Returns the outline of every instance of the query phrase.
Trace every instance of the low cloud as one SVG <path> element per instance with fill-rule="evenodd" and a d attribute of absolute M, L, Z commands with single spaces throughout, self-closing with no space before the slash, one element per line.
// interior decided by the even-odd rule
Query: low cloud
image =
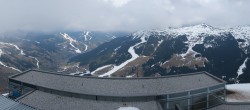
<path fill-rule="evenodd" d="M 58 30 L 102 30 L 104 31 L 113 30 L 134 31 L 139 29 L 156 28 L 164 28 L 170 26 L 176 26 L 189 25 L 201 23 L 206 23 L 217 26 L 225 26 L 248 25 L 250 24 L 250 14 L 248 14 L 250 9 L 250 1 L 246 0 L 69 0 L 42 0 L 38 1 L 30 0 L 0 0 L 0 32 L 15 30 L 55 31 Z"/>
<path fill-rule="evenodd" d="M 132 0 L 104 0 L 105 2 L 109 2 L 115 7 L 121 7 L 125 5 L 130 1 Z"/>

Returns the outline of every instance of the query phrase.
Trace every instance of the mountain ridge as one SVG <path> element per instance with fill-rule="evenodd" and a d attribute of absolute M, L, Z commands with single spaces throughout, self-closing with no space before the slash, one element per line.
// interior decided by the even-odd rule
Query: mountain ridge
<path fill-rule="evenodd" d="M 108 45 L 112 45 L 116 44 L 119 49 L 115 51 L 112 49 L 105 49 L 106 53 L 98 57 L 94 57 L 95 52 L 92 52 L 90 55 L 92 59 L 97 59 L 106 56 L 103 61 L 105 63 L 100 63 L 93 61 L 95 60 L 89 62 L 90 73 L 103 66 L 112 65 L 108 68 L 104 68 L 103 72 L 99 72 L 97 76 L 102 77 L 111 70 L 115 67 L 134 57 L 127 51 L 132 47 L 134 48 L 135 52 L 139 57 L 136 59 L 140 58 L 147 57 L 148 59 L 138 66 L 130 67 L 126 72 L 128 73 L 121 73 L 118 71 L 123 71 L 124 69 L 129 68 L 129 65 L 124 65 L 124 68 L 117 70 L 117 74 L 113 74 L 113 78 L 115 76 L 127 77 L 131 71 L 133 76 L 138 76 L 135 74 L 140 74 L 139 76 L 166 75 L 191 72 L 205 70 L 211 72 L 215 75 L 220 77 L 227 76 L 227 78 L 224 77 L 225 80 L 233 82 L 237 82 L 241 78 L 237 74 L 239 67 L 245 60 L 249 55 L 248 51 L 249 49 L 249 41 L 247 38 L 250 32 L 250 28 L 246 27 L 229 28 L 225 29 L 213 27 L 209 25 L 203 24 L 191 26 L 176 28 L 170 28 L 159 30 L 141 30 L 136 32 L 125 38 L 120 43 L 115 43 L 111 40 Z M 72 58 L 69 62 L 80 62 L 80 65 L 85 65 L 84 60 L 91 58 L 83 54 Z M 135 45 L 140 42 L 142 37 L 145 37 L 145 41 L 139 45 Z M 127 57 L 122 57 L 110 56 L 112 53 L 119 54 L 116 56 L 125 56 Z M 99 48 L 100 51 L 106 47 L 102 45 Z M 116 59 L 116 61 L 121 63 L 114 63 L 114 60 L 107 60 L 109 59 Z M 121 48 L 124 52 L 117 53 Z M 221 64 L 222 70 L 217 69 Z M 242 72 L 246 70 L 245 68 L 242 68 Z M 234 66 L 231 66 L 226 63 L 230 63 Z M 81 60 L 76 60 L 81 56 Z M 140 73 L 136 73 L 135 71 L 140 71 Z M 215 64 L 218 67 L 214 68 Z M 97 52 L 99 50 L 92 50 Z M 248 59 L 247 61 L 244 63 L 248 63 Z"/>

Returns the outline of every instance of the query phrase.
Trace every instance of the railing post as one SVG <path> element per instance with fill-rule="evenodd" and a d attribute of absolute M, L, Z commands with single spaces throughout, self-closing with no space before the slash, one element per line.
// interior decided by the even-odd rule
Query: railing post
<path fill-rule="evenodd" d="M 207 103 L 206 108 L 209 108 L 209 98 L 210 90 L 208 86 L 207 91 Z"/>
<path fill-rule="evenodd" d="M 190 110 L 191 102 L 191 94 L 189 90 L 188 92 L 188 110 Z"/>
<path fill-rule="evenodd" d="M 10 85 L 10 81 L 8 79 L 8 94 L 9 92 L 8 98 L 11 94 L 10 93 L 11 89 L 10 91 L 11 88 Z"/>
<path fill-rule="evenodd" d="M 21 83 L 21 95 L 23 95 L 23 83 Z"/>
<path fill-rule="evenodd" d="M 226 91 L 226 84 L 224 84 L 224 102 L 226 102 L 226 94 L 227 96 Z"/>
<path fill-rule="evenodd" d="M 169 109 L 169 95 L 168 93 L 166 101 L 167 100 L 166 102 L 167 106 L 166 108 Z"/>

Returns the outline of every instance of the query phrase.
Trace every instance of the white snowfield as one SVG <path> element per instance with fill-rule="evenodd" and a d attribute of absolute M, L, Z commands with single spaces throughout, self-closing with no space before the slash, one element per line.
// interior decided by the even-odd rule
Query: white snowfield
<path fill-rule="evenodd" d="M 112 69 L 109 71 L 101 75 L 98 76 L 101 77 L 107 76 L 111 77 L 109 76 L 125 66 L 126 65 L 130 62 L 131 62 L 138 58 L 139 56 L 140 55 L 136 54 L 134 48 L 142 44 L 147 42 L 146 39 L 147 36 L 148 38 L 149 34 L 147 33 L 145 33 L 140 36 L 136 36 L 136 37 L 140 37 L 141 42 L 138 43 L 133 46 L 131 46 L 128 50 L 129 54 L 130 53 L 132 57 L 133 58 L 129 59 L 121 64 L 117 66 L 114 66 L 113 69 Z"/>
<path fill-rule="evenodd" d="M 133 107 L 122 107 L 118 108 L 118 110 L 141 110 L 139 108 Z"/>
<path fill-rule="evenodd" d="M 244 50 L 244 51 L 246 54 L 248 49 L 247 48 L 250 44 L 250 26 L 239 26 L 235 28 L 230 28 L 229 30 L 236 39 L 243 39 L 247 41 L 245 42 L 238 42 L 240 48 Z"/>
<path fill-rule="evenodd" d="M 65 39 L 69 41 L 69 44 L 72 45 L 70 46 L 74 48 L 76 53 L 82 53 L 81 50 L 74 45 L 73 44 L 73 43 L 77 43 L 77 41 L 69 36 L 68 34 L 64 33 L 65 34 L 60 33 L 64 38 Z"/>
<path fill-rule="evenodd" d="M 229 102 L 250 102 L 250 83 L 245 83 L 241 84 L 232 84 L 226 85 L 226 89 L 229 91 L 234 92 L 231 94 L 227 94 L 226 101 Z"/>
<path fill-rule="evenodd" d="M 246 63 L 249 58 L 246 58 L 243 63 L 239 68 L 237 72 L 238 74 L 237 78 L 244 73 L 243 72 L 243 71 L 246 67 Z"/>

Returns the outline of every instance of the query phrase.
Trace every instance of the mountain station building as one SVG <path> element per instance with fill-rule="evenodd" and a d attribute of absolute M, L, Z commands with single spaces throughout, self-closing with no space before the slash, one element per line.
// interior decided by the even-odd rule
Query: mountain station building
<path fill-rule="evenodd" d="M 227 103 L 226 101 L 226 87 L 225 89 L 226 82 L 206 72 L 201 72 L 175 75 L 171 76 L 151 77 L 125 78 L 108 78 L 92 77 L 88 76 L 84 77 L 68 75 L 58 73 L 54 73 L 35 70 L 31 70 L 18 74 L 9 77 L 9 97 L 12 101 L 29 107 L 33 109 L 52 110 L 201 110 L 205 109 L 214 110 L 234 110 L 238 109 L 243 110 L 250 110 L 250 104 L 246 103 Z M 0 106 L 1 104 L 1 97 L 0 99 Z"/>

